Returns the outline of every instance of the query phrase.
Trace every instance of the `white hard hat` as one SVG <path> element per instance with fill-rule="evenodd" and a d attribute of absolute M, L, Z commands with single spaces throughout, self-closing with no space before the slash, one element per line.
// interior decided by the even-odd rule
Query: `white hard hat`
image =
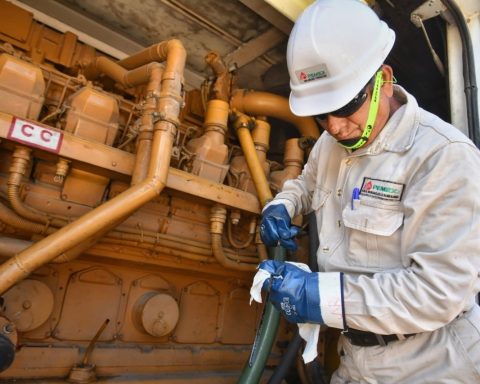
<path fill-rule="evenodd" d="M 305 10 L 295 24 L 289 39 L 287 51 L 287 61 L 290 78 L 291 91 L 289 101 L 292 112 L 300 116 L 308 116 L 331 112 L 342 107 L 355 97 L 380 67 L 393 46 L 395 34 L 369 7 L 359 0 L 318 0 Z"/>

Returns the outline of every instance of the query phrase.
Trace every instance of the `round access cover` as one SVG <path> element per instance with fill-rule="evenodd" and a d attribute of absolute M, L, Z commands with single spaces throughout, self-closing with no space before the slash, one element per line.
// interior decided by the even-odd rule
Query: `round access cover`
<path fill-rule="evenodd" d="M 169 334 L 175 327 L 179 318 L 179 308 L 175 299 L 168 294 L 155 292 L 151 292 L 141 297 L 135 306 L 134 310 L 137 321 L 143 330 L 152 336 L 159 337 Z"/>
<path fill-rule="evenodd" d="M 15 324 L 16 328 L 19 332 L 28 332 L 40 326 L 48 319 L 51 314 L 53 309 L 54 299 L 53 294 L 49 287 L 44 283 L 37 280 L 28 279 L 20 282 L 11 288 L 3 295 L 4 303 L 5 315 Z"/>

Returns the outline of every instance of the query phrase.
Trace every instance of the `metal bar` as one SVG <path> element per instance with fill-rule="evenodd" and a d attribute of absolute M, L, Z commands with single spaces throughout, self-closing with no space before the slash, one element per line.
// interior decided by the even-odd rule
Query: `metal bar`
<path fill-rule="evenodd" d="M 262 34 L 250 40 L 232 52 L 225 56 L 224 61 L 230 66 L 234 63 L 237 68 L 242 67 L 273 48 L 287 37 L 282 32 L 275 28 L 271 28 Z"/>
<path fill-rule="evenodd" d="M 261 211 L 257 196 L 222 184 L 215 183 L 211 181 L 174 168 L 170 167 L 166 187 L 172 189 L 186 193 L 193 196 L 202 198 L 231 207 L 257 214 Z M 66 132 L 60 131 L 63 135 L 62 143 L 57 156 L 70 160 L 79 162 L 127 176 L 131 176 L 134 168 L 135 156 L 130 153 L 99 143 L 83 139 Z M 8 135 L 14 116 L 0 112 L 0 139 L 8 139 Z M 43 126 L 56 132 L 58 130 L 43 124 L 34 123 Z M 39 150 L 33 152 L 37 154 Z"/>

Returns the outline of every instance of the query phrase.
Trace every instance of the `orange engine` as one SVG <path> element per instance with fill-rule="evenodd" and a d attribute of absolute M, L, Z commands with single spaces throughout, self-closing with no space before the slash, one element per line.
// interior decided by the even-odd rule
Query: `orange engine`
<path fill-rule="evenodd" d="M 79 42 L 69 31 L 65 35 L 42 26 L 42 36 L 49 35 L 50 46 L 40 38 L 37 45 L 25 43 L 25 36 L 40 28 L 37 22 L 24 16 L 17 32 L 0 28 L 0 245 L 1 343 L 7 352 L 0 380 L 21 379 L 66 380 L 79 383 L 122 376 L 124 381 L 187 382 L 234 382 L 249 357 L 262 309 L 249 302 L 249 291 L 255 267 L 268 254 L 258 235 L 258 218 L 266 195 L 279 189 L 285 180 L 298 176 L 303 163 L 304 152 L 296 138 L 285 146 L 285 164 L 273 163 L 267 158 L 270 136 L 269 116 L 295 123 L 303 137 L 319 135 L 313 120 L 293 118 L 285 110 L 286 100 L 273 94 L 235 90 L 234 82 L 224 76 L 205 84 L 228 90 L 221 98 L 199 89 L 185 90 L 182 77 L 187 53 L 179 40 L 167 40 L 118 62 Z M 268 364 L 276 364 L 291 330 L 283 324 Z M 252 156 L 267 183 L 262 185 L 250 174 Z M 236 133 L 242 128 L 250 137 L 250 153 Z M 298 258 L 306 258 L 306 241 L 302 240 Z M 0 15 L 2 7 L 15 7 L 0 1 Z"/>

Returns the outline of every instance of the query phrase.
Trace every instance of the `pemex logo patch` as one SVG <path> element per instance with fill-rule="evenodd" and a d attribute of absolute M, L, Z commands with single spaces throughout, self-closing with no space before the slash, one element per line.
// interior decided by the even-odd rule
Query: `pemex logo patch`
<path fill-rule="evenodd" d="M 301 83 L 305 83 L 323 78 L 328 77 L 328 73 L 327 69 L 326 64 L 322 63 L 322 64 L 317 65 L 299 70 L 295 72 L 298 79 Z"/>
<path fill-rule="evenodd" d="M 362 184 L 361 191 L 361 195 L 368 196 L 379 199 L 386 200 L 396 201 L 400 201 L 402 197 L 405 184 L 395 182 L 370 178 L 365 177 Z"/>

